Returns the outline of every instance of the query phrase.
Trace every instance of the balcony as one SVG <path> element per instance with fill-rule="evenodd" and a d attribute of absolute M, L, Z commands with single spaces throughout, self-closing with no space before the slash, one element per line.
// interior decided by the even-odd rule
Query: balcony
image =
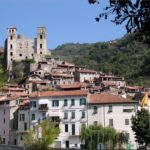
<path fill-rule="evenodd" d="M 39 111 L 48 111 L 48 107 L 47 104 L 42 104 L 41 106 L 40 104 Z"/>

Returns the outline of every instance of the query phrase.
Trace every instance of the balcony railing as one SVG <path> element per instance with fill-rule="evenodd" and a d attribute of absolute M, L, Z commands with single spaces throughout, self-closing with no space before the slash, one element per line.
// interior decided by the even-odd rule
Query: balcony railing
<path fill-rule="evenodd" d="M 39 111 L 47 111 L 48 109 L 48 107 L 39 107 Z"/>

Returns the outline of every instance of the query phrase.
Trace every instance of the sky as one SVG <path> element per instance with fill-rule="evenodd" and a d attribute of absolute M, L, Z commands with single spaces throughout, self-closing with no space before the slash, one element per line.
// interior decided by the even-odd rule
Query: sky
<path fill-rule="evenodd" d="M 23 34 L 26 38 L 32 38 L 36 37 L 36 28 L 41 26 L 46 27 L 47 35 L 47 46 L 49 49 L 53 49 L 60 45 L 67 43 L 92 43 L 113 40 L 122 37 L 126 32 L 124 25 L 118 26 L 109 21 L 104 20 L 104 19 L 97 23 L 94 18 L 97 17 L 106 5 L 106 0 L 100 0 L 100 4 L 90 5 L 87 0 L 0 0 L 0 46 L 4 46 L 4 42 L 7 36 L 7 27 L 13 26 L 17 28 L 17 34 Z"/>

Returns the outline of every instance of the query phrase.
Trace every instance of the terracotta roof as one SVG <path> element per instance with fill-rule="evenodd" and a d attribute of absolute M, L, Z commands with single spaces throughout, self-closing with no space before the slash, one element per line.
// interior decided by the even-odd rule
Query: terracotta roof
<path fill-rule="evenodd" d="M 3 88 L 3 90 L 16 91 L 24 91 L 26 89 L 22 88 Z"/>
<path fill-rule="evenodd" d="M 87 91 L 81 90 L 74 90 L 72 91 L 49 91 L 37 92 L 33 92 L 30 96 L 31 98 L 38 97 L 54 97 L 69 96 L 86 96 L 87 95 Z"/>
<path fill-rule="evenodd" d="M 50 73 L 51 76 L 56 77 L 63 77 L 70 78 L 71 77 L 72 79 L 73 75 L 69 74 L 65 74 L 57 73 Z"/>
<path fill-rule="evenodd" d="M 4 101 L 8 101 L 15 100 L 19 98 L 18 96 L 14 96 L 2 95 L 4 96 L 0 96 L 0 102 Z"/>
<path fill-rule="evenodd" d="M 136 90 L 140 88 L 136 86 L 134 86 L 136 87 L 132 86 L 126 86 L 126 89 L 132 90 Z"/>
<path fill-rule="evenodd" d="M 12 87 L 18 87 L 18 84 L 6 84 L 3 86 Z"/>
<path fill-rule="evenodd" d="M 90 84 L 86 83 L 80 82 L 76 82 L 72 84 L 62 84 L 58 86 L 62 89 L 78 88 L 85 87 L 86 87 Z"/>
<path fill-rule="evenodd" d="M 77 72 L 82 73 L 95 73 L 93 74 L 98 73 L 96 71 L 92 70 L 83 69 L 81 70 L 77 70 Z"/>
<path fill-rule="evenodd" d="M 136 101 L 126 99 L 121 97 L 121 96 L 109 94 L 110 93 L 102 93 L 100 94 L 90 94 L 89 97 L 89 104 L 108 104 L 123 103 L 136 103 Z"/>
<path fill-rule="evenodd" d="M 13 95 L 16 96 L 14 95 L 19 96 L 25 97 L 23 96 L 29 96 L 29 94 L 22 92 L 13 92 L 9 93 L 13 96 Z"/>

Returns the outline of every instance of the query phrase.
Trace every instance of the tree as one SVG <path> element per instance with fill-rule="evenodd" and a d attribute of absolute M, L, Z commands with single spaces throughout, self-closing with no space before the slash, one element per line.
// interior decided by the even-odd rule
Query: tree
<path fill-rule="evenodd" d="M 56 126 L 58 125 L 54 122 L 50 122 L 47 118 L 46 120 L 42 121 L 43 122 L 38 125 L 37 125 L 34 131 L 31 131 L 28 133 L 26 138 L 23 139 L 25 139 L 24 144 L 25 142 L 25 147 L 28 147 L 34 150 L 34 149 L 43 150 L 47 150 L 51 149 L 50 147 L 54 142 L 58 135 L 59 135 L 60 131 L 59 127 Z M 41 136 L 40 138 L 38 131 L 40 127 L 41 132 Z"/>
<path fill-rule="evenodd" d="M 108 16 L 111 16 L 113 13 L 115 17 L 111 21 L 118 25 L 124 23 L 127 25 L 125 26 L 128 32 L 135 32 L 139 31 L 140 35 L 140 37 L 143 37 L 145 42 L 150 43 L 150 27 L 149 29 L 150 21 L 150 1 L 148 0 L 109 0 L 109 4 L 108 6 L 104 8 L 104 12 L 100 13 L 98 17 L 95 18 L 97 22 L 98 21 L 102 18 L 108 19 Z M 95 3 L 99 1 L 97 0 L 88 0 L 90 4 L 94 4 Z M 142 35 L 144 36 L 141 36 Z"/>
<path fill-rule="evenodd" d="M 132 118 L 132 129 L 135 133 L 135 137 L 137 142 L 141 145 L 141 144 L 145 144 L 145 146 L 149 144 L 150 144 L 150 115 L 149 111 L 145 109 L 140 109 L 142 110 L 138 110 L 135 117 L 134 115 Z"/>
<path fill-rule="evenodd" d="M 127 137 L 125 132 L 118 132 L 114 129 L 110 127 L 103 127 L 100 125 L 92 125 L 88 127 L 87 128 L 83 126 L 80 133 L 81 137 L 81 142 L 84 143 L 83 146 L 85 149 L 94 150 L 92 149 L 97 149 L 97 145 L 102 142 L 106 150 L 107 149 L 122 149 L 123 147 L 128 141 Z"/>

